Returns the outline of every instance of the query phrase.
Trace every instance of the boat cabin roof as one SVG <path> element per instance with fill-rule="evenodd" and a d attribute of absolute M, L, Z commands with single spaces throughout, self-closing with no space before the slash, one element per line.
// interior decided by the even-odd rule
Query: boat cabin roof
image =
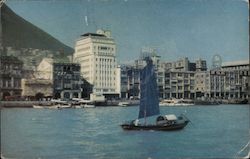
<path fill-rule="evenodd" d="M 177 118 L 174 114 L 171 114 L 163 116 L 168 120 L 177 120 Z"/>

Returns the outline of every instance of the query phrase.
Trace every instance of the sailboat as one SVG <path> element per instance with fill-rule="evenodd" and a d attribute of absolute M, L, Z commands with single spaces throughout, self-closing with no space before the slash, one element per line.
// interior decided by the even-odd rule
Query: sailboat
<path fill-rule="evenodd" d="M 158 92 L 156 73 L 155 72 L 153 63 L 151 58 L 150 57 L 146 57 L 145 59 L 147 64 L 142 70 L 140 76 L 140 88 L 141 94 L 139 112 L 138 119 L 126 122 L 120 125 L 124 130 L 160 130 L 164 131 L 171 130 L 177 130 L 182 129 L 189 123 L 189 119 L 183 114 L 177 117 L 173 114 L 165 115 L 161 115 L 156 118 L 156 123 L 154 124 L 147 124 L 147 117 L 155 116 L 160 114 Z M 139 119 L 143 119 L 144 117 L 144 123 L 140 123 Z"/>

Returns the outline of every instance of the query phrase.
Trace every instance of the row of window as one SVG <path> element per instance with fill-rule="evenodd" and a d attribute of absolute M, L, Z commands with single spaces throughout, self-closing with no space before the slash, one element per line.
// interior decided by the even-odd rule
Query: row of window
<path fill-rule="evenodd" d="M 5 88 L 12 88 L 12 87 L 16 88 L 20 88 L 21 86 L 21 80 L 14 80 L 14 82 L 12 86 L 12 81 L 7 79 L 2 79 L 4 80 L 0 81 L 0 87 Z"/>
<path fill-rule="evenodd" d="M 96 76 L 96 80 L 109 80 L 107 81 L 114 79 L 112 80 L 116 80 L 116 78 L 115 77 L 111 78 L 113 77 L 101 76 Z"/>
<path fill-rule="evenodd" d="M 101 62 L 108 62 L 109 63 L 116 62 L 116 59 L 112 59 L 102 58 L 96 58 L 96 62 L 100 61 Z"/>
<path fill-rule="evenodd" d="M 108 91 L 112 92 L 115 92 L 115 89 L 97 89 L 99 88 L 95 89 L 97 93 L 98 92 L 110 92 Z"/>
<path fill-rule="evenodd" d="M 12 65 L 4 64 L 2 65 L 1 66 L 1 70 L 20 70 L 22 68 L 21 65 L 16 65 L 10 64 Z"/>
<path fill-rule="evenodd" d="M 115 49 L 112 47 L 102 46 L 98 46 L 97 49 L 100 50 L 109 50 L 113 51 Z M 94 46 L 94 51 L 96 48 L 96 46 Z"/>
<path fill-rule="evenodd" d="M 90 46 L 86 47 L 80 49 L 77 49 L 77 52 L 81 52 L 85 51 L 90 50 Z"/>
<path fill-rule="evenodd" d="M 102 82 L 99 82 L 95 83 L 97 87 L 114 87 L 115 85 L 115 83 L 111 83 L 110 81 L 110 83 Z"/>

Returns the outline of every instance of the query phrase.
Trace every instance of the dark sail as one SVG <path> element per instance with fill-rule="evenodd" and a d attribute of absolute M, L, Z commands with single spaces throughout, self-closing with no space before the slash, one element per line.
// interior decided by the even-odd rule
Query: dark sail
<path fill-rule="evenodd" d="M 155 71 L 154 72 L 154 67 L 151 59 L 149 58 L 146 59 L 147 64 L 143 69 L 141 72 L 140 79 L 140 94 L 141 92 L 140 101 L 140 107 L 139 114 L 138 118 L 142 118 L 159 114 L 159 107 L 158 90 Z"/>

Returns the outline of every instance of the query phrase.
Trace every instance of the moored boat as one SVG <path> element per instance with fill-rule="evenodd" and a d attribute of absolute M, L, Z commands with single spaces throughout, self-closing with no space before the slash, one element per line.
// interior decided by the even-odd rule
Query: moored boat
<path fill-rule="evenodd" d="M 161 106 L 187 106 L 194 105 L 194 101 L 189 99 L 164 99 L 166 100 L 162 100 L 159 104 Z"/>
<path fill-rule="evenodd" d="M 42 109 L 44 108 L 44 106 L 38 105 L 33 105 L 33 108 Z"/>
<path fill-rule="evenodd" d="M 209 99 L 205 98 L 203 99 L 196 99 L 194 102 L 195 105 L 219 105 L 220 103 L 220 102 L 214 99 Z"/>
<path fill-rule="evenodd" d="M 118 105 L 121 106 L 126 107 L 124 106 L 129 106 L 129 102 L 119 102 Z"/>
<path fill-rule="evenodd" d="M 93 104 L 84 104 L 83 107 L 86 108 L 95 108 L 95 105 Z"/>

